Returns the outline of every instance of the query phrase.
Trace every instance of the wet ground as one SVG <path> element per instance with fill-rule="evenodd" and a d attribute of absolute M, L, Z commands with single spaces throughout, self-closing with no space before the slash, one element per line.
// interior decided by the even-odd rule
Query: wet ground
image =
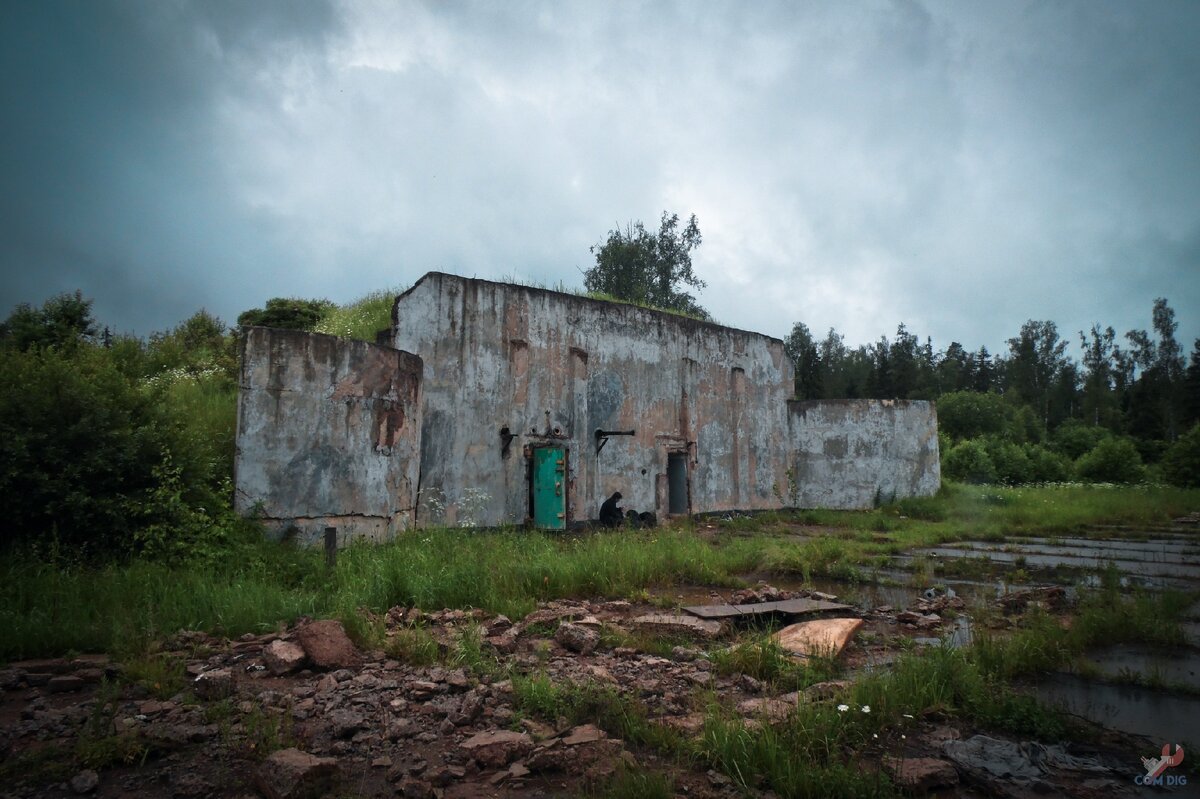
<path fill-rule="evenodd" d="M 813 589 L 834 596 L 866 613 L 914 607 L 922 598 L 947 595 L 962 598 L 964 608 L 951 625 L 939 628 L 936 635 L 912 635 L 917 646 L 961 646 L 972 642 L 972 609 L 985 607 L 1006 595 L 1060 585 L 1073 597 L 1079 591 L 1117 583 L 1125 591 L 1200 591 L 1200 533 L 1193 524 L 1148 528 L 1096 527 L 1083 534 L 1057 537 L 1010 537 L 1002 542 L 963 541 L 894 556 L 891 567 L 874 572 L 871 583 L 848 583 L 829 580 L 794 581 L 772 580 L 771 585 L 786 591 Z M 1134 646 L 1113 647 L 1088 654 L 1072 672 L 1053 675 L 1029 687 L 1039 697 L 1113 729 L 1163 740 L 1200 742 L 1200 600 L 1190 608 L 1183 626 L 1187 645 L 1165 650 Z M 733 591 L 694 586 L 661 592 L 659 601 L 677 606 L 728 600 Z M 890 662 L 886 653 L 865 660 L 864 668 L 878 668 Z M 883 632 L 878 621 L 866 629 Z M 744 575 L 750 584 L 759 576 Z"/>
<path fill-rule="evenodd" d="M 103 771 L 94 796 L 249 796 L 277 778 L 255 749 L 265 718 L 291 743 L 335 765 L 352 796 L 570 796 L 611 775 L 613 764 L 637 762 L 672 773 L 677 792 L 723 799 L 774 794 L 735 786 L 727 776 L 658 758 L 587 725 L 531 716 L 514 701 L 512 681 L 451 667 L 413 665 L 383 652 L 357 653 L 345 667 L 314 667 L 277 671 L 267 649 L 302 637 L 296 630 L 230 642 L 200 637 L 177 642 L 189 676 L 225 674 L 220 693 L 159 699 L 129 691 L 112 701 L 110 723 L 150 744 L 141 761 Z M 1091 587 L 1121 585 L 1125 591 L 1200 590 L 1200 530 L 1183 526 L 1149 530 L 1099 529 L 1075 536 L 1011 538 L 1001 543 L 965 541 L 897 556 L 862 582 L 790 581 L 767 575 L 743 575 L 761 594 L 845 602 L 865 623 L 841 657 L 846 676 L 889 669 L 901 652 L 969 645 L 985 626 L 989 634 L 1004 635 L 1011 604 L 1069 602 Z M 1187 609 L 1186 643 L 1167 649 L 1123 645 L 1098 648 L 1064 671 L 1029 682 L 1022 689 L 1113 731 L 1113 738 L 1082 749 L 1067 741 L 992 740 L 962 721 L 936 714 L 914 720 L 908 741 L 875 744 L 859 760 L 900 780 L 906 763 L 948 768 L 955 781 L 928 794 L 945 797 L 1014 796 L 1126 797 L 1143 795 L 1133 781 L 1142 757 L 1155 755 L 1163 743 L 1182 744 L 1192 753 L 1200 742 L 1200 600 Z M 773 696 L 769 685 L 741 674 L 715 674 L 710 657 L 737 638 L 731 632 L 665 651 L 650 649 L 637 632 L 643 618 L 691 606 L 746 602 L 748 592 L 694 585 L 660 590 L 636 602 L 549 602 L 517 624 L 479 612 L 391 609 L 384 620 L 390 638 L 423 629 L 444 653 L 469 629 L 487 630 L 483 649 L 515 674 L 541 674 L 562 685 L 599 682 L 644 701 L 655 722 L 692 737 L 699 734 L 696 690 L 713 691 L 755 724 L 796 702 L 795 694 Z M 116 663 L 67 661 L 11 665 L 0 677 L 0 762 L 50 746 L 69 746 L 97 717 L 101 680 Z M 1002 756 L 1091 764 L 1081 771 L 1055 767 L 1026 783 L 978 771 L 990 761 L 966 751 L 972 746 L 1009 747 Z M 62 797 L 81 792 L 64 773 L 50 782 L 0 786 L 0 797 Z M 840 702 L 841 678 L 805 689 L 813 701 Z M 1166 795 L 1200 795 L 1194 784 Z"/>

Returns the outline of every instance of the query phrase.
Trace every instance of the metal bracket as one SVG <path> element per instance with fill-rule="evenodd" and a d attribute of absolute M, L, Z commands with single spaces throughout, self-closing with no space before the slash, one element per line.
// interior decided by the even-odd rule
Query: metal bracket
<path fill-rule="evenodd" d="M 501 428 L 500 435 L 502 442 L 502 458 L 507 458 L 509 455 L 511 441 L 516 438 L 516 434 L 511 433 L 509 427 L 506 426 Z"/>
<path fill-rule="evenodd" d="M 607 442 L 608 438 L 614 436 L 635 436 L 636 430 L 620 431 L 608 431 L 596 429 L 594 435 L 596 442 L 596 454 L 599 454 Z"/>

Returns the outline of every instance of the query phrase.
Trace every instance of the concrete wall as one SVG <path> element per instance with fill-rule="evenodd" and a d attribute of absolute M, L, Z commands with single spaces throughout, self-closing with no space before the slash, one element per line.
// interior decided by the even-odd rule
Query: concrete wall
<path fill-rule="evenodd" d="M 797 507 L 843 509 L 871 508 L 880 501 L 935 494 L 940 486 L 940 468 L 935 405 L 925 401 L 883 400 L 824 400 L 788 402 L 792 458 L 788 481 L 788 504 Z"/>
<path fill-rule="evenodd" d="M 567 449 L 569 520 L 595 519 L 602 501 L 615 490 L 622 491 L 624 506 L 664 514 L 667 509 L 667 458 L 673 450 L 687 453 L 692 512 L 772 508 L 780 505 L 789 453 L 787 399 L 791 395 L 792 367 L 778 339 L 649 310 L 533 288 L 431 273 L 397 299 L 393 315 L 395 348 L 419 353 L 424 361 L 422 447 L 422 522 L 493 525 L 524 520 L 529 510 L 526 447 L 555 443 Z M 597 456 L 594 430 L 636 430 L 635 436 L 611 438 Z M 501 428 L 517 435 L 504 455 Z"/>
<path fill-rule="evenodd" d="M 243 330 L 235 471 L 235 507 L 242 513 L 262 513 L 269 530 L 281 536 L 291 527 L 305 544 L 320 540 L 325 526 L 337 526 L 341 542 L 354 538 L 385 540 L 411 523 L 419 471 L 422 363 L 420 357 L 388 347 L 304 332 L 253 327 Z"/>

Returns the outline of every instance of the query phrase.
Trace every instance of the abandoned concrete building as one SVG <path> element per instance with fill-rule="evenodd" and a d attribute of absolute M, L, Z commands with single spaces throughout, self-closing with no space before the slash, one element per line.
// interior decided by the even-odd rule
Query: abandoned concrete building
<path fill-rule="evenodd" d="M 525 523 L 558 530 L 595 518 L 604 499 L 620 490 L 623 506 L 659 516 L 790 507 L 861 509 L 892 498 L 933 494 L 941 485 L 935 408 L 929 402 L 859 400 L 793 401 L 793 368 L 779 339 L 662 312 L 531 287 L 430 272 L 394 301 L 391 328 L 380 333 L 377 344 L 287 330 L 247 328 L 243 340 L 236 454 L 236 507 L 261 516 L 270 530 L 312 543 L 328 525 L 339 529 L 339 539 L 386 539 L 409 526 L 435 524 L 490 526 Z"/>

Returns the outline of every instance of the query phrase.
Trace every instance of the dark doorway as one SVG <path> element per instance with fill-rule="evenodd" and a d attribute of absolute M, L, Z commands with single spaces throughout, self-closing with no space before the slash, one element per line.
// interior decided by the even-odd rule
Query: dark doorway
<path fill-rule="evenodd" d="M 689 510 L 688 483 L 687 472 L 686 453 L 668 453 L 668 510 L 670 514 L 687 514 Z"/>

